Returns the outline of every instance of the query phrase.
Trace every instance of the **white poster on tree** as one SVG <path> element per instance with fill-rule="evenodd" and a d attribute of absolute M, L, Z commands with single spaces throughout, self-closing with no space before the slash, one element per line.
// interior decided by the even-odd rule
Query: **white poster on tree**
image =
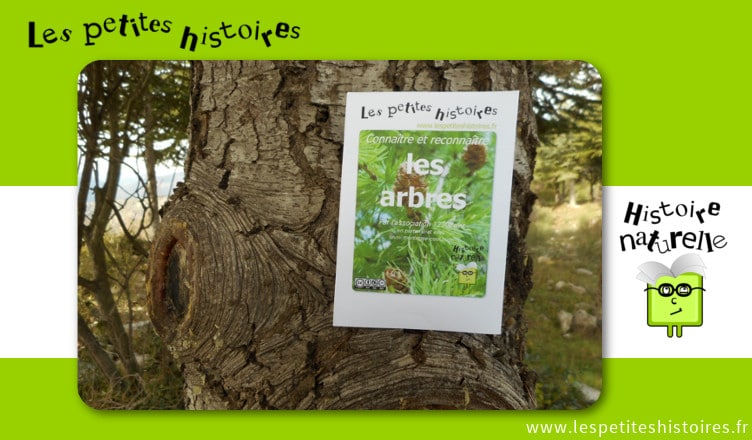
<path fill-rule="evenodd" d="M 500 92 L 394 92 L 348 93 L 345 126 L 334 317 L 334 326 L 424 329 L 493 334 L 500 334 L 501 327 L 518 99 L 518 91 Z"/>

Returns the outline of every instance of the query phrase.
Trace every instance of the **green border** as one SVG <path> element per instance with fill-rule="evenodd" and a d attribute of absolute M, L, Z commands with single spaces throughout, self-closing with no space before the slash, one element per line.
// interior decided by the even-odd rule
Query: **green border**
<path fill-rule="evenodd" d="M 735 427 L 739 419 L 750 425 L 745 436 L 738 434 L 736 438 L 752 438 L 752 421 L 747 398 L 752 392 L 752 382 L 746 379 L 752 368 L 752 359 L 604 359 L 604 391 L 599 401 L 588 409 L 567 411 L 308 411 L 249 412 L 215 411 L 198 412 L 182 411 L 96 411 L 83 404 L 76 395 L 76 359 L 1 359 L 0 368 L 5 378 L 0 408 L 5 432 L 28 435 L 32 438 L 59 437 L 64 433 L 111 439 L 156 438 L 220 438 L 225 435 L 246 436 L 250 438 L 298 438 L 331 440 L 361 438 L 413 439 L 520 438 L 525 436 L 530 423 L 596 424 L 667 423 L 726 423 Z M 629 435 L 610 435 L 606 437 L 635 438 Z M 597 438 L 597 434 L 578 437 Z M 574 435 L 563 438 L 578 438 Z"/>
<path fill-rule="evenodd" d="M 120 5 L 89 0 L 68 4 L 46 0 L 17 4 L 3 11 L 0 32 L 5 58 L 0 78 L 5 87 L 2 115 L 3 141 L 0 145 L 0 185 L 76 185 L 76 77 L 83 66 L 96 59 L 234 58 L 285 59 L 412 59 L 584 59 L 598 67 L 604 82 L 605 185 L 750 185 L 752 175 L 748 169 L 752 153 L 745 140 L 751 91 L 743 81 L 748 56 L 748 11 L 731 9 L 726 3 L 669 5 L 643 1 L 608 6 L 601 1 L 473 2 L 415 4 L 391 0 L 368 4 L 323 5 L 315 3 L 234 1 L 197 8 L 196 3 L 136 1 Z M 523 436 L 526 422 L 578 421 L 599 423 L 626 420 L 654 421 L 655 417 L 719 422 L 752 421 L 746 397 L 752 390 L 748 376 L 752 363 L 750 359 L 605 359 L 603 400 L 587 410 L 572 412 L 383 413 L 379 412 L 327 413 L 232 413 L 96 412 L 81 404 L 76 394 L 76 360 L 0 360 L 1 405 L 5 432 L 57 436 L 63 432 L 112 438 L 155 437 L 200 437 L 224 435 L 324 438 L 410 438 L 430 436 L 449 438 Z M 174 21 L 176 28 L 232 22 L 285 21 L 302 27 L 300 40 L 268 50 L 238 44 L 192 53 L 178 49 L 176 31 L 167 38 L 152 37 L 102 39 L 95 47 L 84 47 L 80 37 L 82 23 L 142 11 L 151 16 Z M 74 40 L 39 49 L 28 49 L 28 22 L 32 19 L 41 27 L 72 28 Z"/>

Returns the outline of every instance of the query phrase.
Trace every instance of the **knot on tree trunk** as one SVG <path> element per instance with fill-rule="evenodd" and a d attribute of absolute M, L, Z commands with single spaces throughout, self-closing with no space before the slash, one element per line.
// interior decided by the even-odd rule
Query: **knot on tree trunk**
<path fill-rule="evenodd" d="M 150 289 L 147 297 L 148 305 L 155 328 L 159 335 L 167 342 L 173 340 L 178 327 L 189 313 L 195 282 L 194 272 L 195 262 L 195 254 L 198 250 L 197 242 L 190 234 L 187 224 L 178 220 L 171 220 L 162 225 L 162 232 L 154 242 L 151 254 L 152 259 L 148 278 Z"/>
<path fill-rule="evenodd" d="M 187 408 L 379 409 L 396 408 L 531 408 L 535 405 L 529 381 L 523 382 L 524 323 L 520 312 L 528 289 L 529 265 L 524 265 L 528 202 L 516 200 L 510 226 L 518 240 L 510 240 L 509 267 L 523 270 L 505 298 L 506 322 L 501 336 L 390 329 L 334 328 L 332 324 L 340 172 L 345 92 L 350 91 L 398 90 L 523 89 L 530 93 L 525 62 L 312 62 L 200 62 L 194 72 L 193 119 L 200 121 L 193 128 L 186 184 L 165 214 L 153 246 L 149 274 L 149 307 L 155 326 L 183 368 Z M 515 178 L 514 198 L 529 194 L 529 175 Z M 534 150 L 526 137 L 523 144 L 530 151 L 518 157 L 530 167 Z M 528 102 L 521 110 L 526 125 L 535 120 Z"/>

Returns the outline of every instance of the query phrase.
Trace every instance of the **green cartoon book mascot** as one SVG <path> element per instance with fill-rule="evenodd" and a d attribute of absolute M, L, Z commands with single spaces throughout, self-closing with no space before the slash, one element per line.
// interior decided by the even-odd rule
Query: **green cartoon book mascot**
<path fill-rule="evenodd" d="M 658 262 L 647 262 L 638 267 L 640 272 L 636 278 L 647 283 L 647 318 L 649 326 L 667 326 L 668 337 L 673 337 L 675 327 L 677 337 L 681 337 L 683 326 L 701 326 L 703 321 L 703 281 L 705 274 L 705 265 L 697 254 L 686 254 L 676 259 L 670 268 Z"/>

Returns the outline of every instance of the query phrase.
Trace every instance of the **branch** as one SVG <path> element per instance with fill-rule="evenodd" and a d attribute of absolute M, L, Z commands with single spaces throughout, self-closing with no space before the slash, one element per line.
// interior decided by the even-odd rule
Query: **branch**
<path fill-rule="evenodd" d="M 135 236 L 130 233 L 121 215 L 119 210 L 112 201 L 108 201 L 112 209 L 112 211 L 120 226 L 125 236 L 131 244 L 135 253 L 139 255 L 144 257 L 148 257 L 148 251 L 145 250 L 138 241 Z"/>
<path fill-rule="evenodd" d="M 78 278 L 78 285 L 94 293 L 97 289 L 97 283 L 91 280 L 85 278 L 79 275 Z"/>
<path fill-rule="evenodd" d="M 79 312 L 78 317 L 78 338 L 86 348 L 95 364 L 108 380 L 111 386 L 120 383 L 123 379 L 118 370 L 114 362 L 107 352 L 102 347 Z"/>

